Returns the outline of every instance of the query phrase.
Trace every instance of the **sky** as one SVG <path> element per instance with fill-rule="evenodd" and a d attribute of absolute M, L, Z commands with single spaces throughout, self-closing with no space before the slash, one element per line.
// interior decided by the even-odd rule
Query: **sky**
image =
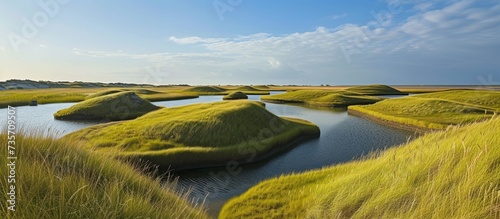
<path fill-rule="evenodd" d="M 500 0 L 442 0 L 432 1 L 410 0 L 369 0 L 349 1 L 318 0 L 314 1 L 294 0 L 178 0 L 152 1 L 114 0 L 101 1 L 94 0 L 0 0 L 0 80 L 19 79 L 62 81 L 116 82 L 159 84 L 255 84 L 340 85 L 373 84 L 411 85 L 460 84 L 487 85 L 500 84 Z"/>

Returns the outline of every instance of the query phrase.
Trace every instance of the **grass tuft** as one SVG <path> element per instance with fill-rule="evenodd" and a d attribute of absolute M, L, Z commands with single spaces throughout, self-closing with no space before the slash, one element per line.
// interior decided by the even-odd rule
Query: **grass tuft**
<path fill-rule="evenodd" d="M 174 192 L 175 182 L 161 182 L 150 175 L 145 175 L 139 172 L 140 167 L 126 164 L 97 153 L 92 153 L 80 148 L 75 147 L 76 142 L 47 138 L 34 135 L 28 136 L 18 133 L 16 137 L 17 146 L 16 175 L 17 203 L 15 212 L 8 211 L 6 203 L 0 206 L 0 218 L 37 218 L 41 219 L 66 218 L 208 218 L 204 210 L 191 204 L 187 200 L 187 196 Z M 0 181 L 0 189 L 4 200 L 7 200 L 8 187 L 7 178 L 2 177 Z M 0 144 L 7 145 L 7 134 L 0 134 Z M 7 176 L 8 168 L 1 167 L 0 172 L 1 176 Z M 0 156 L 0 163 L 8 163 L 6 156 Z"/>

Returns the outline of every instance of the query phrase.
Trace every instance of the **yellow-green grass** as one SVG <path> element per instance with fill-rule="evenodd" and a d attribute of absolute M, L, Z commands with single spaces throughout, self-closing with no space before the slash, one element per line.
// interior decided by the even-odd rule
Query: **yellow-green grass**
<path fill-rule="evenodd" d="M 379 101 L 383 99 L 374 97 L 362 95 L 358 93 L 341 90 L 340 91 L 318 90 L 299 90 L 285 93 L 267 96 L 262 96 L 260 100 L 271 102 L 294 103 L 299 103 L 312 105 L 325 106 L 343 107 L 351 105 L 364 104 L 371 104 Z"/>
<path fill-rule="evenodd" d="M 126 91 L 132 91 L 137 94 L 149 95 L 152 94 L 159 94 L 163 92 L 156 91 L 149 89 L 130 88 L 129 89 L 125 88 L 122 89 L 112 89 L 98 92 L 87 96 L 86 99 L 103 96 L 107 95 L 121 92 Z"/>
<path fill-rule="evenodd" d="M 480 107 L 486 108 L 497 111 L 500 111 L 500 91 L 482 90 L 450 90 L 452 91 L 447 91 L 434 93 L 422 94 L 415 96 L 421 98 L 434 98 L 445 99 L 450 101 L 454 101 Z"/>
<path fill-rule="evenodd" d="M 78 102 L 84 100 L 87 95 L 87 92 L 92 92 L 96 90 L 96 89 L 65 88 L 64 88 L 56 88 L 52 89 L 34 89 L 12 90 L 8 90 L 0 91 L 0 108 L 5 108 L 9 105 L 14 106 L 28 106 L 31 100 L 37 100 L 39 104 L 53 103 L 70 102 Z"/>
<path fill-rule="evenodd" d="M 443 129 L 450 125 L 464 124 L 484 120 L 490 118 L 497 112 L 500 101 L 500 92 L 488 91 L 460 90 L 462 91 L 449 91 L 418 95 L 408 97 L 385 100 L 372 105 L 362 106 L 350 106 L 348 110 L 352 114 L 366 117 L 371 119 L 390 122 L 388 124 L 392 122 L 397 126 L 399 124 L 406 126 L 411 129 L 411 127 L 429 129 Z"/>
<path fill-rule="evenodd" d="M 234 92 L 233 92 L 223 97 L 223 100 L 233 100 L 244 99 L 248 99 L 248 97 L 245 93 L 238 91 Z"/>
<path fill-rule="evenodd" d="M 186 92 L 206 93 L 214 93 L 223 92 L 227 90 L 225 89 L 220 87 L 214 86 L 197 86 L 195 87 L 191 87 L 184 90 Z"/>
<path fill-rule="evenodd" d="M 58 88 L 36 89 L 5 90 L 0 92 L 0 108 L 5 108 L 9 105 L 14 106 L 27 106 L 33 100 L 37 100 L 39 104 L 71 102 L 79 102 L 89 98 L 91 95 L 100 96 L 115 93 L 124 90 L 128 90 L 136 92 L 141 97 L 150 101 L 163 101 L 185 99 L 199 97 L 194 93 L 189 93 L 183 92 L 176 87 L 172 88 L 152 88 L 148 89 L 128 88 L 117 88 L 113 89 L 107 88 Z"/>
<path fill-rule="evenodd" d="M 373 84 L 375 85 L 357 86 L 351 87 L 344 90 L 354 92 L 366 95 L 402 95 L 407 94 L 400 91 L 392 87 L 385 85 L 377 84 Z"/>
<path fill-rule="evenodd" d="M 70 218 L 208 218 L 204 210 L 188 201 L 187 195 L 174 192 L 175 182 L 167 182 L 156 179 L 151 175 L 146 175 L 140 172 L 144 167 L 130 165 L 97 153 L 93 153 L 75 146 L 75 142 L 53 139 L 34 135 L 28 136 L 17 133 L 15 141 L 17 146 L 16 173 L 16 203 L 15 212 L 8 210 L 7 202 L 10 191 L 10 185 L 7 180 L 10 171 L 6 164 L 13 160 L 7 160 L 7 156 L 0 156 L 0 162 L 2 166 L 0 173 L 3 177 L 0 181 L 0 190 L 3 202 L 0 208 L 0 218 L 35 218 L 39 219 Z M 0 145 L 7 145 L 7 134 L 3 131 L 0 135 Z"/>
<path fill-rule="evenodd" d="M 119 93 L 109 94 L 104 96 L 96 97 L 80 102 L 68 108 L 60 110 L 54 114 L 54 119 L 67 120 L 99 120 L 106 119 L 115 121 L 120 120 L 133 119 L 160 108 L 141 98 L 132 91 L 124 91 Z"/>
<path fill-rule="evenodd" d="M 196 104 L 179 107 L 162 109 L 149 113 L 134 120 L 116 123 L 93 126 L 67 135 L 62 138 L 80 142 L 83 147 L 123 158 L 139 159 L 148 161 L 154 164 L 175 169 L 185 169 L 212 166 L 226 165 L 229 161 L 236 161 L 240 163 L 246 163 L 260 160 L 279 150 L 283 150 L 293 142 L 304 137 L 317 137 L 320 131 L 316 125 L 303 120 L 288 118 L 281 118 L 267 111 L 262 102 L 240 100 L 200 104 Z"/>
<path fill-rule="evenodd" d="M 220 214 L 220 218 L 500 218 L 500 212 L 500 135 L 500 118 L 497 117 L 489 121 L 464 127 L 455 127 L 445 131 L 431 133 L 406 144 L 372 155 L 365 159 L 303 173 L 282 176 L 262 182 L 225 204 Z"/>

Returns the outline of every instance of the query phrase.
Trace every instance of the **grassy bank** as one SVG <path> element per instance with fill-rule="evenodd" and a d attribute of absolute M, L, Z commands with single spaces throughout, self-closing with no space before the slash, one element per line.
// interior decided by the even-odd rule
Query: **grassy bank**
<path fill-rule="evenodd" d="M 101 120 L 105 119 L 114 121 L 121 120 L 133 119 L 160 108 L 141 98 L 135 93 L 132 91 L 123 91 L 123 92 L 108 94 L 107 95 L 94 97 L 78 103 L 68 108 L 60 110 L 54 114 L 54 119 L 67 120 Z"/>
<path fill-rule="evenodd" d="M 365 95 L 403 95 L 408 94 L 403 92 L 402 92 L 392 87 L 385 85 L 377 84 L 373 84 L 375 85 L 356 86 L 345 89 L 347 91 L 358 93 Z"/>
<path fill-rule="evenodd" d="M 237 161 L 241 163 L 256 161 L 277 150 L 287 147 L 289 143 L 302 136 L 319 136 L 319 127 L 303 120 L 278 117 L 266 110 L 263 103 L 248 101 L 223 101 L 214 103 L 196 104 L 159 110 L 147 114 L 134 120 L 117 123 L 94 126 L 69 134 L 63 138 L 80 142 L 85 148 L 95 150 L 125 158 L 142 159 L 164 167 L 170 166 L 179 169 L 225 165 L 230 161 Z"/>
<path fill-rule="evenodd" d="M 37 136 L 27 137 L 18 133 L 16 140 L 17 149 L 16 172 L 17 203 L 15 212 L 8 211 L 6 202 L 0 206 L 0 218 L 38 218 L 42 219 L 65 218 L 208 218 L 200 207 L 194 207 L 188 202 L 186 197 L 173 192 L 175 185 L 170 182 L 160 184 L 160 180 L 141 174 L 137 168 L 99 154 L 75 147 L 75 142 L 51 139 Z M 4 202 L 8 199 L 6 195 L 9 191 L 7 181 L 8 169 L 6 165 L 0 169 L 0 175 L 4 176 L 0 181 L 0 188 Z M 0 144 L 7 145 L 7 134 L 0 134 Z M 0 158 L 0 163 L 5 164 L 10 163 L 3 154 Z"/>
<path fill-rule="evenodd" d="M 449 91 L 418 95 L 409 97 L 385 100 L 372 105 L 362 106 L 349 106 L 349 112 L 357 114 L 363 114 L 377 118 L 383 121 L 394 122 L 418 128 L 431 129 L 443 129 L 450 125 L 465 124 L 484 120 L 492 117 L 500 108 L 500 92 L 496 91 L 460 90 L 462 91 Z"/>
<path fill-rule="evenodd" d="M 445 131 L 428 134 L 402 146 L 390 149 L 365 159 L 314 171 L 283 176 L 265 181 L 255 186 L 240 196 L 231 200 L 223 208 L 219 218 L 391 218 L 500 218 L 500 197 L 497 193 L 500 189 L 500 134 L 500 118 L 497 117 L 489 121 L 460 128 L 456 127 Z"/>

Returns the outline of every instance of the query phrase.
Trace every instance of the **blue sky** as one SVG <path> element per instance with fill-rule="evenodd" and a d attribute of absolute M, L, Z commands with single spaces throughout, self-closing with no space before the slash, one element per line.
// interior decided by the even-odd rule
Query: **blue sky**
<path fill-rule="evenodd" d="M 500 1 L 441 0 L 437 1 L 403 0 L 355 1 L 225 0 L 190 0 L 142 1 L 120 0 L 97 1 L 55 0 L 2 0 L 0 11 L 0 80 L 13 79 L 125 82 L 160 84 L 329 84 L 333 85 L 382 83 L 391 84 L 500 84 Z"/>

